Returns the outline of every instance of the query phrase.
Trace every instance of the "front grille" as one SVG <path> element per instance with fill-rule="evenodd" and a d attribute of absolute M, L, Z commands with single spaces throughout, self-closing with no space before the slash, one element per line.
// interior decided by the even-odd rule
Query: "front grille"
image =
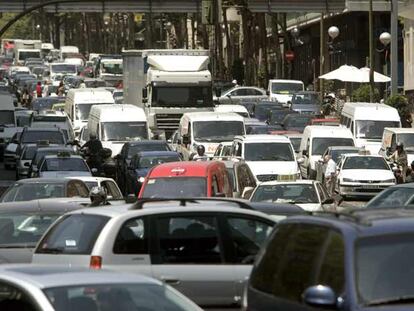
<path fill-rule="evenodd" d="M 364 188 L 357 188 L 356 187 L 355 192 L 365 193 L 380 192 L 385 188 L 374 188 L 370 189 Z"/>
<path fill-rule="evenodd" d="M 261 182 L 272 181 L 276 181 L 278 177 L 278 175 L 272 174 L 265 174 L 263 175 L 257 175 L 257 179 Z"/>
<path fill-rule="evenodd" d="M 178 129 L 180 121 L 181 118 L 183 114 L 156 114 L 156 117 L 155 115 L 157 129 L 164 130 L 167 132 L 172 132 Z"/>
<path fill-rule="evenodd" d="M 385 181 L 381 180 L 357 180 L 358 183 L 371 184 L 377 184 L 382 183 Z"/>

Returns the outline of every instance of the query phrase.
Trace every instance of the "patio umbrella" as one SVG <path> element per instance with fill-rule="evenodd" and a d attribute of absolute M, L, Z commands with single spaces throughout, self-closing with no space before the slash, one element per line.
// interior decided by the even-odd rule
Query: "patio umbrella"
<path fill-rule="evenodd" d="M 386 83 L 391 81 L 391 78 L 387 76 L 374 71 L 374 82 L 377 83 Z M 364 67 L 359 70 L 363 73 L 363 83 L 369 83 L 369 78 L 370 68 L 366 67 Z"/>
<path fill-rule="evenodd" d="M 354 66 L 346 65 L 342 65 L 341 67 L 326 74 L 319 76 L 320 79 L 331 80 L 338 80 L 344 82 L 353 82 L 362 83 L 364 78 L 364 74 L 361 70 Z"/>

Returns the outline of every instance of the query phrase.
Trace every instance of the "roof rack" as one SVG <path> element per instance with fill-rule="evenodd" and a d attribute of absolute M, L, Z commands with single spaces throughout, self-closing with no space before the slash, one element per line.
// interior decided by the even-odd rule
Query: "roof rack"
<path fill-rule="evenodd" d="M 200 203 L 200 201 L 213 201 L 227 203 L 232 203 L 236 204 L 241 208 L 245 209 L 254 210 L 249 204 L 239 200 L 228 198 L 218 198 L 214 197 L 208 198 L 203 198 L 143 198 L 138 200 L 133 206 L 128 209 L 131 210 L 136 210 L 143 209 L 144 204 L 148 203 L 157 202 L 173 202 L 175 201 L 180 203 L 180 206 L 185 207 L 189 203 Z"/>

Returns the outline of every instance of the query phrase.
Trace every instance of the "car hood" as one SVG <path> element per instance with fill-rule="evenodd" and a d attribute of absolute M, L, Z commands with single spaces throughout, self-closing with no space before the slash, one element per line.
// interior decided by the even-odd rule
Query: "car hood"
<path fill-rule="evenodd" d="M 319 106 L 318 105 L 308 104 L 292 104 L 291 109 L 295 111 L 302 112 L 319 112 L 320 110 Z"/>
<path fill-rule="evenodd" d="M 93 175 L 89 172 L 81 171 L 47 171 L 45 172 L 40 172 L 40 177 L 47 178 L 63 178 L 67 177 L 86 176 L 91 176 Z"/>
<path fill-rule="evenodd" d="M 271 174 L 284 175 L 290 175 L 298 173 L 298 167 L 296 161 L 246 161 L 254 175 L 267 175 Z"/>
<path fill-rule="evenodd" d="M 340 173 L 340 177 L 343 178 L 347 178 L 357 180 L 383 180 L 390 179 L 394 178 L 394 174 L 390 171 L 386 170 L 366 170 L 351 169 L 347 170 L 342 170 Z"/>
<path fill-rule="evenodd" d="M 321 211 L 322 209 L 322 205 L 318 203 L 294 203 L 304 209 L 306 211 L 313 212 L 317 211 Z"/>

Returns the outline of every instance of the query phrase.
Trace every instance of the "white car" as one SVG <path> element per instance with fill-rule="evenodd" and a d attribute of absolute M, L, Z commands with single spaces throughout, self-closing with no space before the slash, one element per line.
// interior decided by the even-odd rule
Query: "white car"
<path fill-rule="evenodd" d="M 346 154 L 341 156 L 341 160 L 338 165 L 338 169 L 337 184 L 336 188 L 338 192 L 342 197 L 353 196 L 371 197 L 388 187 L 396 184 L 395 176 L 384 158 L 379 155 L 370 155 Z"/>
<path fill-rule="evenodd" d="M 219 105 L 215 107 L 214 111 L 217 112 L 227 113 L 231 112 L 236 113 L 245 118 L 250 118 L 249 112 L 248 112 L 247 108 L 241 105 L 226 104 L 224 105 Z"/>
<path fill-rule="evenodd" d="M 249 166 L 252 172 L 260 182 L 271 181 L 293 181 L 301 178 L 301 177 L 295 154 L 289 138 L 281 135 L 245 135 L 243 136 L 236 136 L 233 143 L 231 156 L 244 159 Z"/>
<path fill-rule="evenodd" d="M 91 171 L 88 166 L 84 159 L 80 156 L 76 155 L 71 155 L 67 153 L 61 153 L 57 155 L 45 155 L 39 166 L 39 177 L 46 178 L 62 178 L 70 176 L 92 176 Z"/>
<path fill-rule="evenodd" d="M 290 203 L 295 204 L 307 211 L 320 211 L 333 209 L 334 200 L 329 195 L 324 185 L 317 181 L 307 180 L 302 180 L 294 182 L 265 182 L 258 185 L 250 196 L 250 202 L 262 202 L 285 203 Z"/>
<path fill-rule="evenodd" d="M 90 190 L 94 187 L 101 187 L 105 189 L 107 194 L 107 199 L 110 201 L 114 201 L 114 200 L 123 202 L 124 204 L 124 198 L 118 186 L 115 181 L 111 178 L 104 177 L 86 176 L 71 176 L 65 178 L 80 180 L 84 182 Z"/>

